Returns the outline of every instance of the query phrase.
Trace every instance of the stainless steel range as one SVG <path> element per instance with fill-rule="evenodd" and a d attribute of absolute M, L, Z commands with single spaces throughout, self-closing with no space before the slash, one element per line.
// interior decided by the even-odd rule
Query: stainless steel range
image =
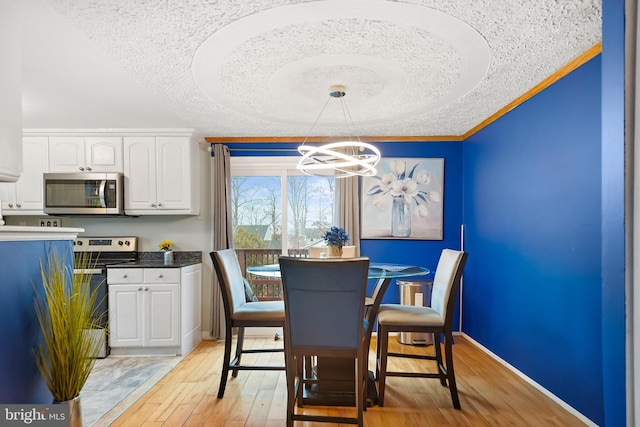
<path fill-rule="evenodd" d="M 137 237 L 78 237 L 74 243 L 74 253 L 88 253 L 90 257 L 90 265 L 94 267 L 83 272 L 92 274 L 90 285 L 92 291 L 97 288 L 98 296 L 98 313 L 105 313 L 100 322 L 101 329 L 90 330 L 90 333 L 94 334 L 96 342 L 103 338 L 104 345 L 99 349 L 98 358 L 104 358 L 109 354 L 109 350 L 106 337 L 106 331 L 108 327 L 108 297 L 107 293 L 108 289 L 106 281 L 106 271 L 107 265 L 136 261 L 138 257 L 137 248 Z M 82 272 L 82 270 L 73 270 L 76 274 Z"/>

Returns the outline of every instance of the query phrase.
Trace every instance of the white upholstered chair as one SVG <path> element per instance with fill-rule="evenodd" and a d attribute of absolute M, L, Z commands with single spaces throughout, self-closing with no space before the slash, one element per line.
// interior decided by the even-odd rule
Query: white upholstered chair
<path fill-rule="evenodd" d="M 283 301 L 267 301 L 247 302 L 244 287 L 244 280 L 235 250 L 231 249 L 210 252 L 220 286 L 225 313 L 225 346 L 221 378 L 217 398 L 223 398 L 229 371 L 231 369 L 233 378 L 237 376 L 239 370 L 285 370 L 285 365 L 269 365 L 265 366 L 255 365 L 241 365 L 241 355 L 248 353 L 283 352 L 284 348 L 243 349 L 245 327 L 284 327 L 285 317 Z M 238 330 L 235 357 L 231 361 L 232 331 L 236 326 Z"/>
<path fill-rule="evenodd" d="M 378 314 L 377 347 L 376 358 L 376 375 L 379 385 L 378 405 L 383 407 L 384 403 L 386 377 L 391 376 L 431 378 L 438 378 L 443 386 L 448 384 L 454 408 L 460 409 L 460 405 L 454 371 L 452 352 L 452 328 L 455 304 L 462 274 L 467 258 L 467 253 L 449 249 L 443 249 L 435 273 L 431 299 L 431 307 L 412 306 L 397 304 L 382 304 L 379 309 Z M 420 355 L 388 352 L 388 340 L 391 332 L 405 332 L 432 333 L 434 337 L 434 355 Z M 435 361 L 437 366 L 437 373 L 426 373 L 387 371 L 387 357 L 410 357 L 414 359 L 423 359 Z M 443 363 L 440 337 L 444 334 L 444 348 L 446 363 Z"/>

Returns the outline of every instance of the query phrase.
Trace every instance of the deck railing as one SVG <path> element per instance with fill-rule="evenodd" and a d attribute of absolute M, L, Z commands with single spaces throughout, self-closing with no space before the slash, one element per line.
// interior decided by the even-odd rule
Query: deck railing
<path fill-rule="evenodd" d="M 257 276 L 246 272 L 247 267 L 272 264 L 276 264 L 282 252 L 281 249 L 236 249 L 236 251 L 242 272 L 249 282 L 255 295 L 260 301 L 282 300 L 282 285 L 280 278 L 269 278 Z M 308 256 L 308 249 L 291 249 L 287 252 L 292 256 Z"/>

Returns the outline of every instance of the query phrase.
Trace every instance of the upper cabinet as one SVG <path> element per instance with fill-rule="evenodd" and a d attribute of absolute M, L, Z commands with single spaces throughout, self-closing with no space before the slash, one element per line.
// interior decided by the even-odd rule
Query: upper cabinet
<path fill-rule="evenodd" d="M 125 209 L 126 214 L 135 215 L 199 214 L 199 206 L 195 192 L 196 188 L 194 181 L 197 177 L 196 145 L 186 136 L 135 136 L 124 138 Z"/>
<path fill-rule="evenodd" d="M 49 140 L 49 166 L 50 172 L 123 172 L 123 139 L 119 136 L 51 136 Z"/>
<path fill-rule="evenodd" d="M 43 210 L 43 173 L 48 172 L 49 163 L 48 150 L 48 138 L 45 136 L 27 136 L 22 138 L 23 162 L 23 171 L 21 176 L 16 183 L 4 183 L 0 184 L 0 199 L 2 203 L 3 214 L 10 215 L 31 215 L 42 214 Z"/>
<path fill-rule="evenodd" d="M 43 172 L 77 173 L 88 172 L 109 172 L 124 173 L 125 212 L 130 215 L 199 215 L 199 197 L 196 183 L 199 177 L 198 146 L 191 137 L 191 132 L 180 130 L 167 132 L 148 130 L 81 131 L 65 130 L 31 130 L 23 133 L 21 150 L 23 154 L 22 173 L 17 182 L 0 182 L 0 199 L 3 215 L 43 215 Z"/>
<path fill-rule="evenodd" d="M 21 53 L 21 30 L 23 2 L 4 1 L 0 3 L 0 56 L 2 65 L 0 71 L 0 182 L 16 182 L 23 172 L 22 166 L 23 162 L 23 155 L 21 142 L 22 132 L 22 67 L 23 59 Z"/>

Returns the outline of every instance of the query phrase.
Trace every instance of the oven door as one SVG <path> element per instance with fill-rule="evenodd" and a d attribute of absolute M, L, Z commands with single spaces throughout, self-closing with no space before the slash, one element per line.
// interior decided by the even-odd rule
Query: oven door
<path fill-rule="evenodd" d="M 94 345 L 98 347 L 97 358 L 104 358 L 108 356 L 109 352 L 107 336 L 108 322 L 108 300 L 106 280 L 106 266 L 105 268 L 81 269 L 74 269 L 74 274 L 91 274 L 91 278 L 89 282 L 90 290 L 97 293 L 96 301 L 97 309 L 96 311 L 99 316 L 98 322 L 99 327 L 94 329 L 87 329 L 84 333 L 91 334 Z"/>

